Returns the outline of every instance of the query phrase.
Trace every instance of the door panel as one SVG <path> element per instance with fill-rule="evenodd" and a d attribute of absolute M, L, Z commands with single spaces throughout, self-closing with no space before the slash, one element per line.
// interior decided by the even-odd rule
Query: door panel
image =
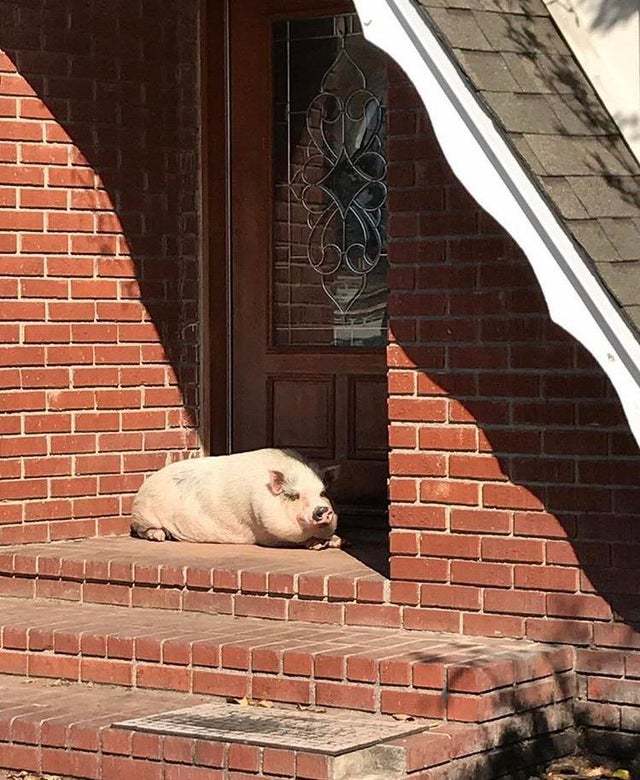
<path fill-rule="evenodd" d="M 282 376 L 269 378 L 271 392 L 266 411 L 270 414 L 271 443 L 277 447 L 298 449 L 317 459 L 326 460 L 333 458 L 335 451 L 335 396 L 333 376 L 303 377 Z"/>
<path fill-rule="evenodd" d="M 381 54 L 363 39 L 352 7 L 322 0 L 244 0 L 231 4 L 230 18 L 233 371 L 233 449 L 239 451 L 266 446 L 291 447 L 321 463 L 339 462 L 344 466 L 337 497 L 340 506 L 379 511 L 386 506 L 387 457 L 386 360 L 386 164 L 384 159 L 386 70 Z"/>

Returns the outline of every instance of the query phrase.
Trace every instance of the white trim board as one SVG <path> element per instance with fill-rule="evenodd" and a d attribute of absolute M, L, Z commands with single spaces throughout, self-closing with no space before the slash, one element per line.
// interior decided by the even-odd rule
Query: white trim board
<path fill-rule="evenodd" d="M 595 276 L 493 122 L 412 0 L 354 0 L 366 38 L 389 54 L 406 73 L 422 99 L 444 154 L 455 175 L 479 204 L 508 231 L 526 255 L 541 286 L 552 320 L 565 329 L 587 348 L 608 375 L 618 394 L 636 440 L 640 445 L 640 344 L 600 282 Z"/>

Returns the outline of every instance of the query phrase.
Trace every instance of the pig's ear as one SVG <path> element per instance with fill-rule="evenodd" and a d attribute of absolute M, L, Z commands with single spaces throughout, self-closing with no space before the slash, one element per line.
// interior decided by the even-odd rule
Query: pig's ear
<path fill-rule="evenodd" d="M 282 493 L 285 480 L 284 474 L 280 471 L 272 470 L 269 473 L 270 480 L 269 483 L 269 488 L 273 495 L 278 495 Z"/>
<path fill-rule="evenodd" d="M 340 473 L 341 467 L 340 465 L 331 465 L 322 470 L 321 477 L 324 484 L 327 488 L 331 486 L 338 478 Z"/>

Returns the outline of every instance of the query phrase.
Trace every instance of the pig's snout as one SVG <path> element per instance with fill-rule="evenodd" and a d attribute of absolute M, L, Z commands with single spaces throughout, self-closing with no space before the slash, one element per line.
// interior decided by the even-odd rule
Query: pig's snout
<path fill-rule="evenodd" d="M 330 507 L 326 506 L 318 506 L 313 510 L 312 517 L 313 520 L 317 525 L 322 526 L 330 525 L 332 523 L 334 514 Z"/>

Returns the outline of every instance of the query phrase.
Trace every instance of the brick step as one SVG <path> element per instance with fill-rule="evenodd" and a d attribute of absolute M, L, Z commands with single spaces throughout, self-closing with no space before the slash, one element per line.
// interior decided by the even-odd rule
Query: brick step
<path fill-rule="evenodd" d="M 210 545 L 183 543 L 154 543 L 128 537 L 117 537 L 2 548 L 0 552 L 0 595 L 31 598 L 38 597 L 88 603 L 116 604 L 120 606 L 153 608 L 176 611 L 205 612 L 293 621 L 414 628 L 424 628 L 424 615 L 416 608 L 407 606 L 407 583 L 392 584 L 383 576 L 345 550 L 311 550 L 262 548 L 248 545 Z M 409 603 L 419 604 L 418 585 L 413 599 L 409 596 Z M 396 604 L 391 600 L 395 587 L 397 591 Z"/>
<path fill-rule="evenodd" d="M 508 716 L 488 725 L 426 723 L 424 732 L 386 742 L 383 746 L 358 750 L 335 757 L 323 753 L 266 744 L 260 745 L 140 732 L 113 726 L 119 721 L 200 705 L 205 699 L 187 694 L 152 691 L 135 691 L 73 683 L 60 688 L 56 682 L 0 676 L 0 768 L 47 773 L 91 780 L 122 780 L 127 777 L 148 780 L 254 780 L 258 778 L 320 780 L 389 780 L 404 778 L 411 780 L 490 780 L 497 777 L 528 778 L 534 768 L 551 759 L 572 753 L 576 743 L 569 707 L 561 705 L 541 708 L 531 713 Z M 373 728 L 384 719 L 372 716 L 371 723 Z"/>
<path fill-rule="evenodd" d="M 41 600 L 3 599 L 0 603 L 0 669 L 2 673 L 167 690 L 241 698 L 245 696 L 272 701 L 466 722 L 484 722 L 511 713 L 572 699 L 575 682 L 573 649 L 549 647 L 519 640 L 469 638 L 464 636 L 390 629 L 293 623 L 285 624 L 260 619 L 122 608 L 109 605 L 65 604 Z"/>

